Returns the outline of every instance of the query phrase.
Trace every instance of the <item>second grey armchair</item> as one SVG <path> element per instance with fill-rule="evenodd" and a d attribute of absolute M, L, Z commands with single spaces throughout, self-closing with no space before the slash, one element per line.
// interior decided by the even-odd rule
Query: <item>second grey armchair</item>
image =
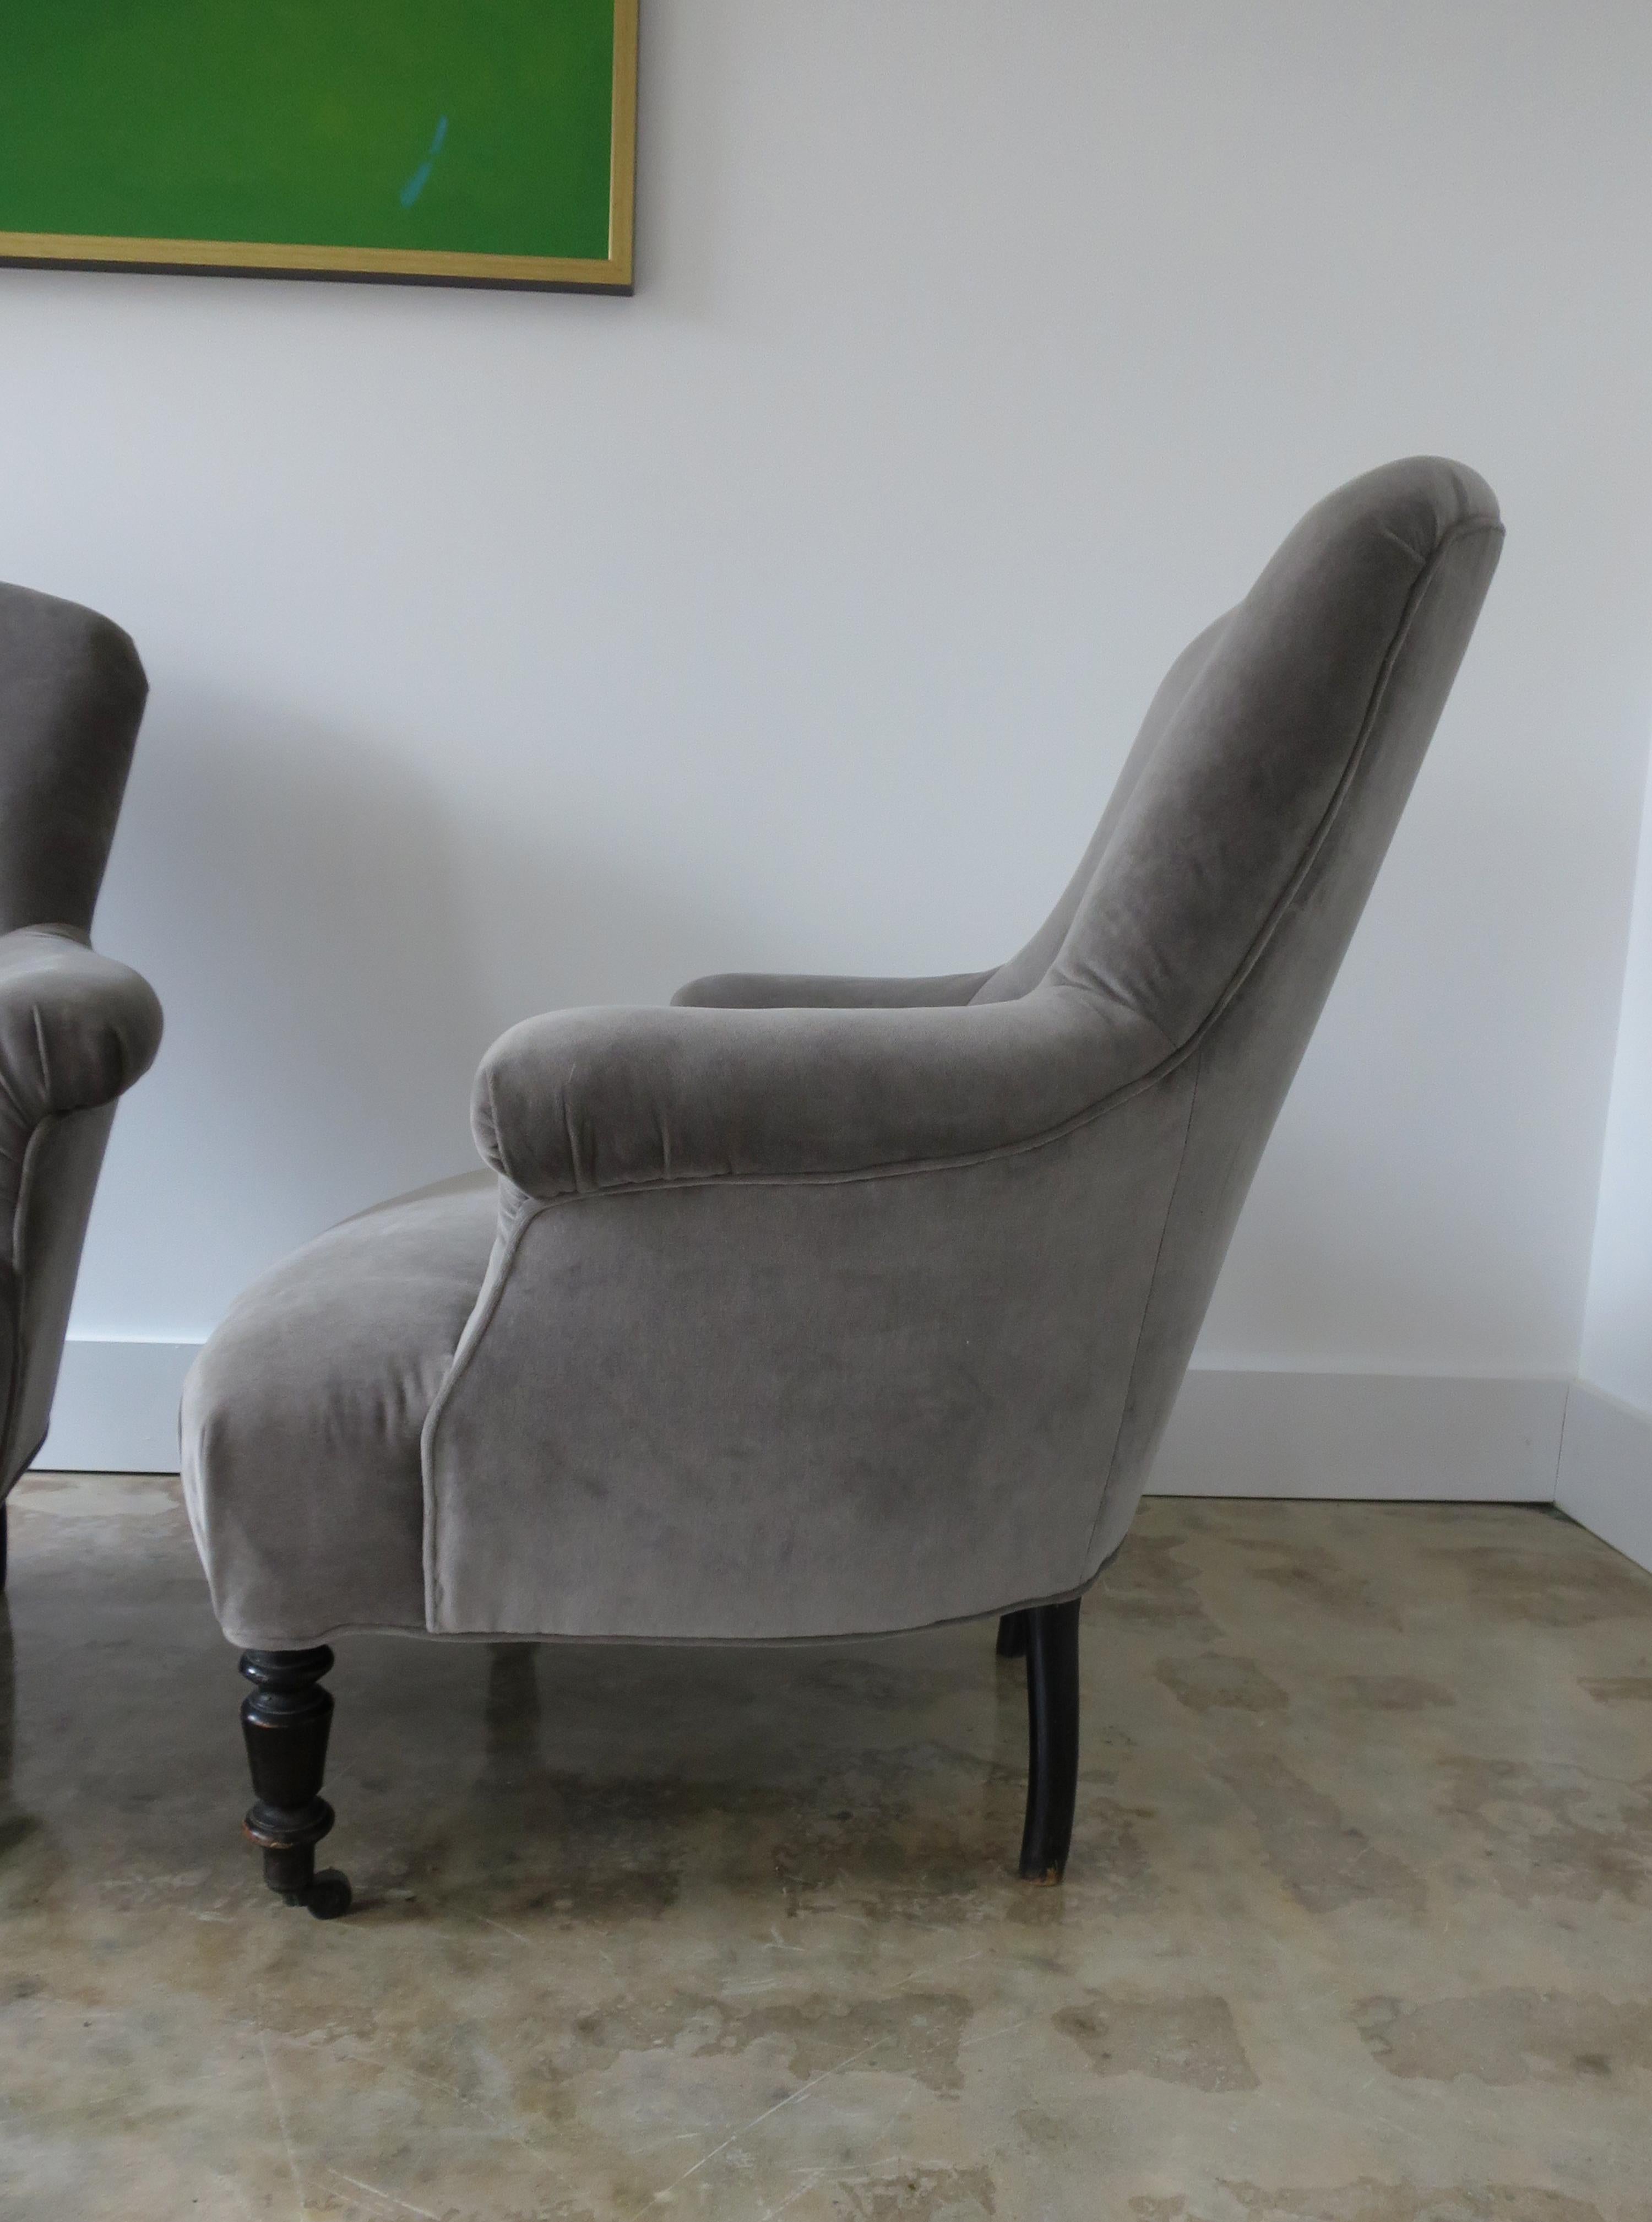
<path fill-rule="evenodd" d="M 325 1916 L 348 1905 L 342 1877 L 314 1875 L 314 1847 L 333 1823 L 322 1791 L 335 1630 L 689 1642 L 823 1640 L 1024 1611 L 1032 1754 L 1022 1874 L 1057 1880 L 1068 1854 L 1078 1755 L 1077 1600 L 1125 1537 L 1246 1189 L 1446 699 L 1499 556 L 1502 530 L 1490 490 L 1461 466 L 1423 458 L 1356 480 L 1309 512 L 1240 606 L 1198 637 L 1164 681 L 1091 847 L 1049 920 L 997 971 L 910 982 L 719 977 L 684 989 L 674 1008 L 564 1011 L 519 1025 L 490 1051 L 477 1082 L 473 1128 L 490 1171 L 385 1205 L 325 1234 L 244 1296 L 198 1360 L 185 1396 L 185 1486 L 217 1614 L 255 1690 L 242 1710 L 257 1799 L 247 1821 L 273 1889 Z"/>
<path fill-rule="evenodd" d="M 91 949 L 90 929 L 122 799 L 147 685 L 128 637 L 95 612 L 17 587 L 0 586 L 0 1585 L 5 1579 L 6 1494 L 41 1449 L 47 1428 L 85 1230 L 117 1099 L 151 1064 L 160 1040 L 161 1013 L 153 992 L 136 973 Z"/>

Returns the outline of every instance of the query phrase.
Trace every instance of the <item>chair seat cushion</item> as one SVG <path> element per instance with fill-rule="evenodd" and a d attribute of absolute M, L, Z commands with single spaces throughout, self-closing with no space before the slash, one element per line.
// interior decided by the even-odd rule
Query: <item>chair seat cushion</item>
<path fill-rule="evenodd" d="M 482 1286 L 496 1233 L 497 1181 L 482 1171 L 416 1190 L 340 1224 L 288 1259 L 242 1295 L 200 1355 L 185 1385 L 181 1421 L 185 1491 L 221 1624 L 231 1641 L 248 1648 L 299 1648 L 352 1627 L 425 1630 L 420 1431 Z"/>

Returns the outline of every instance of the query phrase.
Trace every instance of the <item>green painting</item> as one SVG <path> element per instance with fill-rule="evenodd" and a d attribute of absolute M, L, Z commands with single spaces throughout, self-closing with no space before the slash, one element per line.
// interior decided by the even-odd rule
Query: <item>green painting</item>
<path fill-rule="evenodd" d="M 0 0 L 0 260 L 630 289 L 637 0 Z"/>

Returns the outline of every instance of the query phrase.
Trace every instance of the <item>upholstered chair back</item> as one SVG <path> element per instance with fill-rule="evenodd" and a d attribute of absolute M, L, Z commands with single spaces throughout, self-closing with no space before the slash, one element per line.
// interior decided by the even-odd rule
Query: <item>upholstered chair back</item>
<path fill-rule="evenodd" d="M 23 926 L 53 924 L 89 932 L 116 825 L 147 691 L 144 673 L 131 640 L 110 620 L 88 609 L 16 586 L 0 585 L 0 934 Z"/>
<path fill-rule="evenodd" d="M 1418 458 L 1368 474 L 1320 503 L 1290 535 L 1243 601 L 1197 637 L 1162 682 L 1080 869 L 1038 934 L 976 993 L 977 1003 L 1037 994 L 1076 996 L 1151 1026 L 1163 1044 L 1163 1071 L 1196 1056 L 1198 1070 L 1186 1143 L 1143 1324 L 1097 1548 L 1103 1556 L 1123 1533 L 1209 1299 L 1241 1202 L 1364 904 L 1462 657 L 1500 551 L 1502 531 L 1494 496 L 1477 474 L 1449 462 Z"/>

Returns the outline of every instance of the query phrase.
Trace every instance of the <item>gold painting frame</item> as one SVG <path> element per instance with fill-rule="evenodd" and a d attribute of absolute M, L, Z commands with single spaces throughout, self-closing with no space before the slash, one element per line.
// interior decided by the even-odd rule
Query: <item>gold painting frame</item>
<path fill-rule="evenodd" d="M 633 292 L 638 56 L 640 0 L 615 0 L 608 254 L 604 259 L 393 248 L 289 246 L 266 242 L 103 236 L 0 230 L 0 266 L 179 274 L 282 277 L 629 294 Z"/>

